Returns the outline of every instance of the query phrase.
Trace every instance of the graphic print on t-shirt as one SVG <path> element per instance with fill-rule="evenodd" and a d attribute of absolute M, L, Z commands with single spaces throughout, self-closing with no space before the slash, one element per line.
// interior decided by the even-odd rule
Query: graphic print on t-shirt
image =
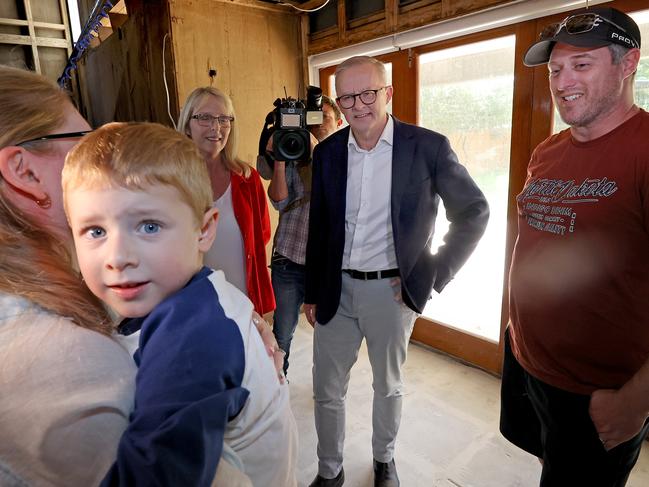
<path fill-rule="evenodd" d="M 517 198 L 519 211 L 525 218 L 528 225 L 535 229 L 563 236 L 566 232 L 570 233 L 574 232 L 578 213 L 578 205 L 586 203 L 596 203 L 602 198 L 609 197 L 617 191 L 618 187 L 616 182 L 603 177 L 601 178 L 587 178 L 578 184 L 575 180 L 549 179 L 530 179 L 522 192 Z"/>

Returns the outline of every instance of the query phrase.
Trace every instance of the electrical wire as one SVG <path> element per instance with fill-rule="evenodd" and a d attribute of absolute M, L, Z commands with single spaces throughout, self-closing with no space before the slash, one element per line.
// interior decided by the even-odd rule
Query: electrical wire
<path fill-rule="evenodd" d="M 306 13 L 310 13 L 315 12 L 323 8 L 328 4 L 330 0 L 325 0 L 325 3 L 318 7 L 311 9 L 302 9 L 298 7 L 293 4 L 286 2 L 284 2 L 280 0 L 277 4 L 283 5 L 287 5 L 291 7 L 300 12 Z"/>
<path fill-rule="evenodd" d="M 171 114 L 170 107 L 170 101 L 169 90 L 166 75 L 165 50 L 167 37 L 169 37 L 169 33 L 165 33 L 163 39 L 162 52 L 163 80 L 165 88 L 166 97 L 167 103 L 167 112 L 170 120 L 175 130 L 177 128 L 176 123 L 173 118 Z"/>

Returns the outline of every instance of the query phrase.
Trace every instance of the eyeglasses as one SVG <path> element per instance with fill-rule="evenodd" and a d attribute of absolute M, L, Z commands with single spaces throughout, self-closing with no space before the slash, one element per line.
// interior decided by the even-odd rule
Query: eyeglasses
<path fill-rule="evenodd" d="M 570 16 L 559 23 L 551 24 L 544 28 L 540 35 L 540 40 L 548 39 L 557 35 L 564 27 L 566 33 L 571 35 L 587 33 L 599 26 L 601 22 L 605 22 L 613 26 L 626 34 L 632 43 L 634 48 L 640 45 L 634 37 L 625 29 L 612 21 L 594 13 L 584 13 Z"/>
<path fill-rule="evenodd" d="M 357 97 L 360 98 L 361 102 L 366 105 L 371 105 L 376 101 L 378 92 L 388 87 L 386 86 L 377 89 L 369 90 L 365 90 L 359 93 L 355 94 L 349 94 L 338 97 L 336 99 L 341 108 L 348 109 L 353 107 L 355 103 Z"/>
<path fill-rule="evenodd" d="M 63 133 L 53 134 L 26 140 L 14 145 L 18 146 L 22 146 L 31 143 L 52 140 L 71 138 L 79 138 L 93 131 L 88 129 L 87 131 L 83 131 Z"/>
<path fill-rule="evenodd" d="M 210 114 L 204 113 L 200 113 L 191 116 L 191 119 L 196 120 L 199 125 L 205 127 L 211 127 L 216 121 L 222 127 L 229 127 L 232 121 L 234 121 L 234 117 L 225 115 L 214 116 Z"/>

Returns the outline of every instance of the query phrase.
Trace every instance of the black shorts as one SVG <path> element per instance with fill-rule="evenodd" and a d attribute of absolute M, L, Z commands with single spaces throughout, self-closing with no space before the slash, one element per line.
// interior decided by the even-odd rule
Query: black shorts
<path fill-rule="evenodd" d="M 648 422 L 636 437 L 607 452 L 603 447 L 589 413 L 590 396 L 572 393 L 551 386 L 533 377 L 522 368 L 513 355 L 509 341 L 509 333 L 505 333 L 505 350 L 501 391 L 501 407 L 500 428 L 502 435 L 517 446 L 543 460 L 540 487 L 586 486 L 591 487 L 624 487 L 632 469 L 636 462 L 649 427 Z"/>
<path fill-rule="evenodd" d="M 507 328 L 504 339 L 504 357 L 501 387 L 501 400 L 500 431 L 505 438 L 518 447 L 539 458 L 543 458 L 543 451 L 541 443 L 541 428 L 538 418 L 530 400 L 527 390 L 527 374 L 517 361 L 512 352 L 509 337 L 509 331 Z"/>

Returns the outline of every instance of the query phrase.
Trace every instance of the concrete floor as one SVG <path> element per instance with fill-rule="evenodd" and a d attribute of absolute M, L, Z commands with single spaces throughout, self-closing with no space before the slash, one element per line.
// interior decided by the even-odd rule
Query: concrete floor
<path fill-rule="evenodd" d="M 405 369 L 406 389 L 401 427 L 397 443 L 395 459 L 402 487 L 495 487 L 538 486 L 540 466 L 535 458 L 508 443 L 498 432 L 500 379 L 482 371 L 462 364 L 442 354 L 411 343 Z M 373 486 L 371 439 L 371 371 L 364 346 L 354 367 L 348 393 L 345 456 L 346 487 L 369 487 Z M 317 473 L 316 438 L 313 416 L 311 369 L 312 361 L 312 328 L 302 319 L 296 332 L 292 346 L 289 374 L 292 406 L 297 421 L 300 438 L 298 469 L 298 483 L 300 487 L 307 487 Z M 627 487 L 641 487 L 649 485 L 649 445 L 645 445 Z"/>

